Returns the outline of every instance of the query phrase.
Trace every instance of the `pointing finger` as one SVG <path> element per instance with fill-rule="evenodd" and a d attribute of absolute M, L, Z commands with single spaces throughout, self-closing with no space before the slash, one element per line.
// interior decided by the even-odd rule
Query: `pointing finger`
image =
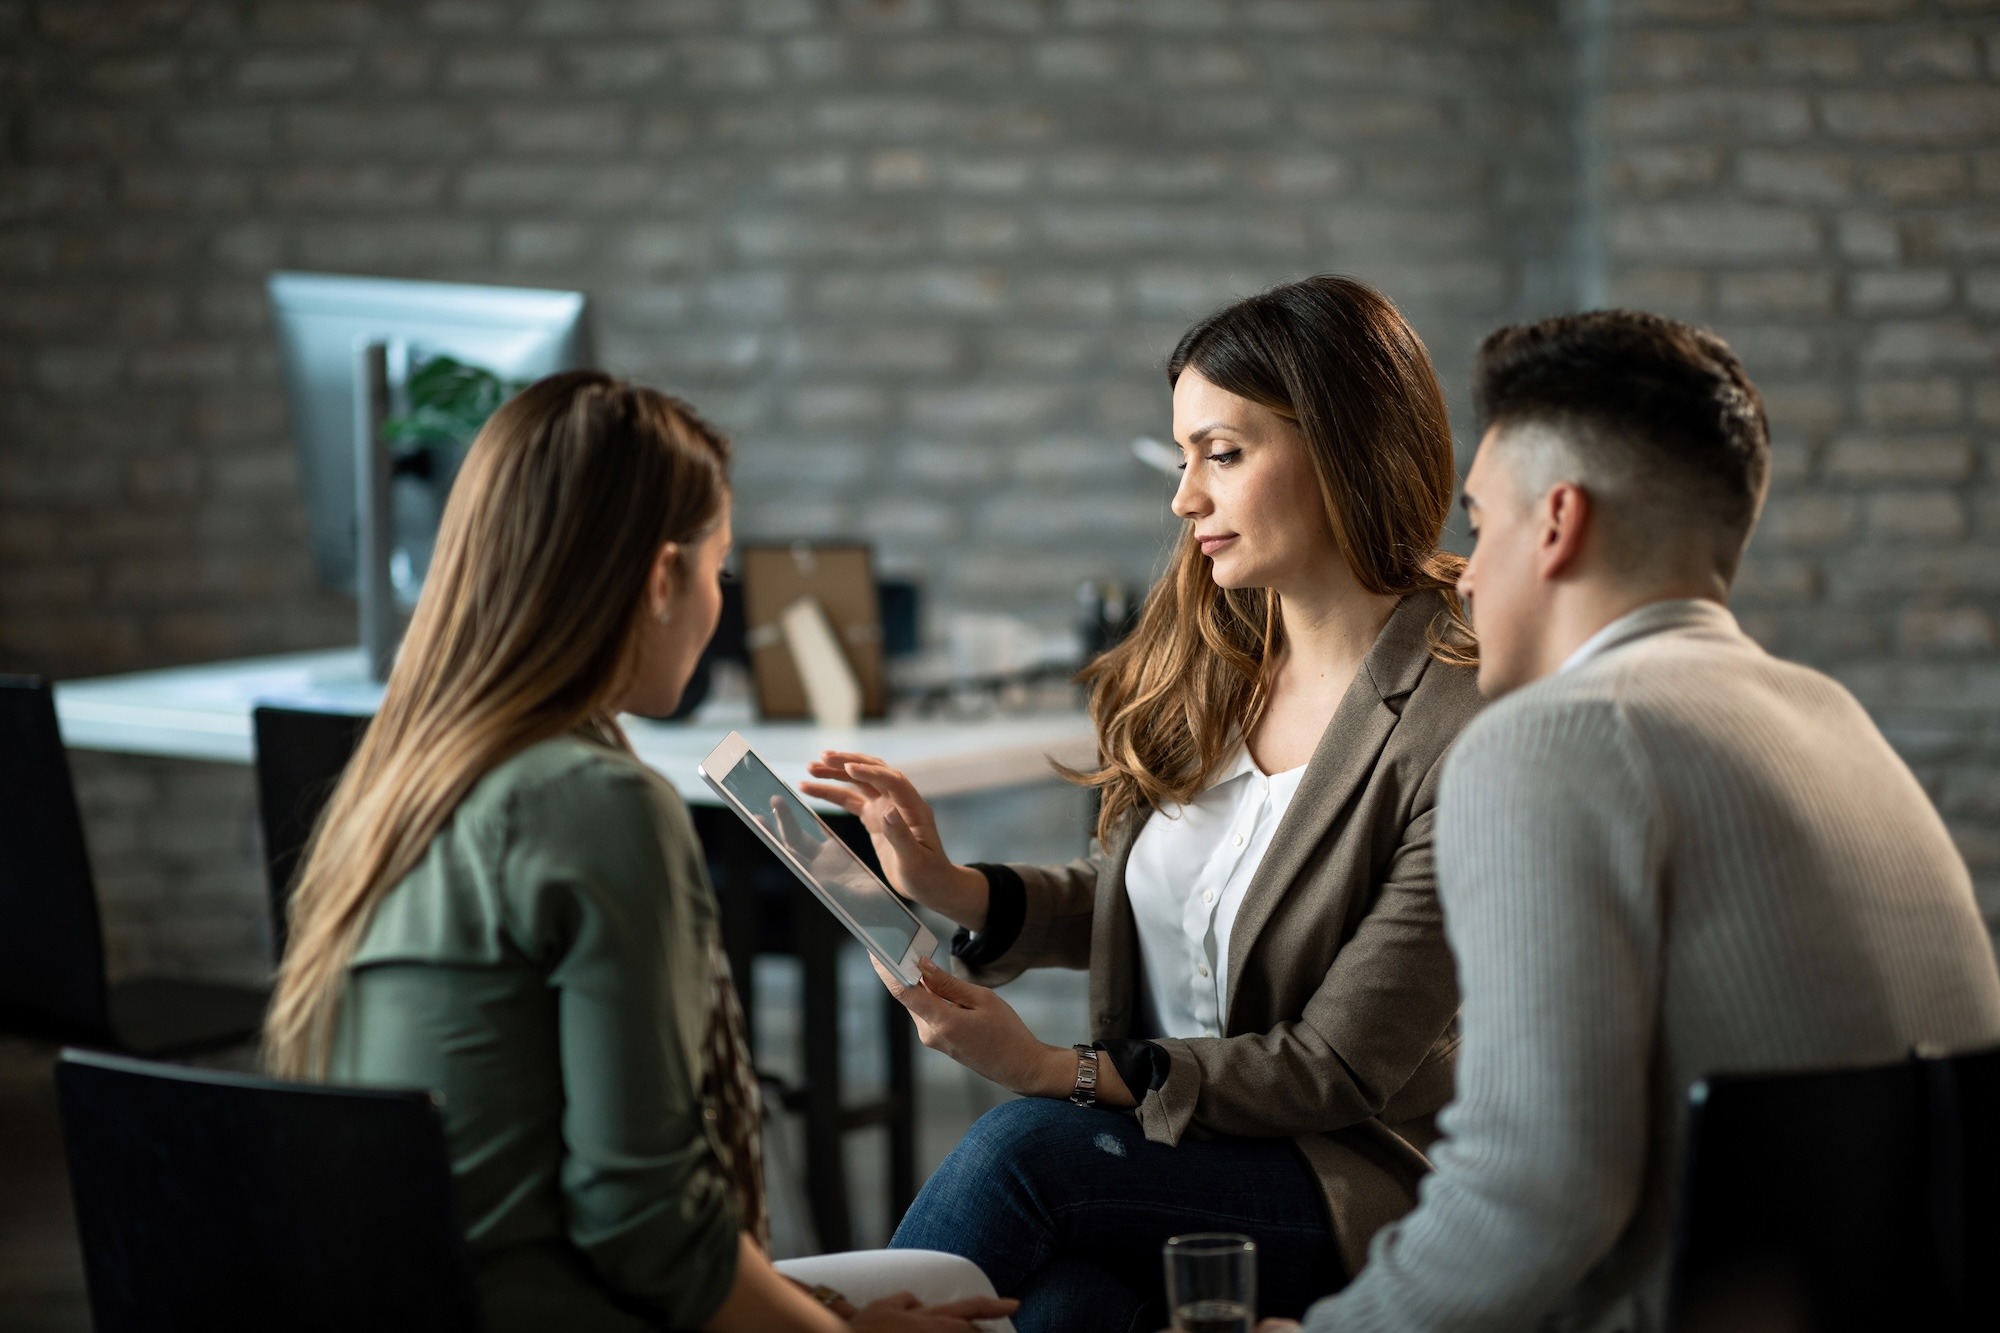
<path fill-rule="evenodd" d="M 851 814 L 859 815 L 868 803 L 868 797 L 848 786 L 813 782 L 801 782 L 797 789 L 807 795 L 834 805 Z"/>
<path fill-rule="evenodd" d="M 854 778 L 843 768 L 814 765 L 808 765 L 808 774 L 813 777 L 838 783 L 868 799 L 881 798 L 885 794 L 877 787 L 867 782 Z"/>
<path fill-rule="evenodd" d="M 898 770 L 881 766 L 850 766 L 849 771 L 855 781 L 864 782 L 890 799 L 905 821 L 914 827 L 925 827 L 930 819 L 928 804 L 908 778 Z"/>
<path fill-rule="evenodd" d="M 888 767 L 884 761 L 878 757 L 857 752 L 830 750 L 823 751 L 819 761 L 830 765 L 841 766 L 852 764 L 862 764 L 880 767 Z"/>

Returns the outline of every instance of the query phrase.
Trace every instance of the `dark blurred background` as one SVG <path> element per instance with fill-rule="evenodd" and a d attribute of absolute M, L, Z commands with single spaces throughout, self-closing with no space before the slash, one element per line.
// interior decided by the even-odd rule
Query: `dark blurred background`
<path fill-rule="evenodd" d="M 1164 488 L 1125 448 L 1169 423 L 1160 362 L 1186 321 L 1235 295 L 1316 270 L 1344 269 L 1386 289 L 1428 339 L 1460 416 L 1470 349 L 1497 322 L 1612 301 L 1708 321 L 1733 341 L 1768 394 L 1777 440 L 1778 478 L 1735 605 L 1771 648 L 1832 670 L 1861 695 L 1926 780 L 2000 912 L 2000 361 L 2000 4 L 1979 0 L 442 0 L 419 3 L 0 2 L 0 669 L 75 676 L 353 641 L 351 605 L 316 586 L 262 282 L 273 267 L 583 288 L 605 365 L 686 394 L 739 438 L 740 529 L 750 538 L 866 537 L 885 572 L 919 577 L 927 603 L 1068 623 L 1080 579 L 1145 580 L 1169 531 Z M 247 772 L 80 755 L 117 965 L 253 973 L 261 964 Z"/>
<path fill-rule="evenodd" d="M 428 3 L 0 2 L 0 669 L 71 677 L 354 642 L 352 605 L 316 585 L 263 283 L 275 267 L 581 289 L 590 295 L 602 364 L 688 396 L 738 439 L 739 531 L 748 539 L 867 538 L 884 573 L 920 582 L 926 605 L 1070 624 L 1081 580 L 1145 581 L 1172 529 L 1165 480 L 1132 460 L 1129 440 L 1168 431 L 1162 358 L 1191 318 L 1269 283 L 1331 268 L 1362 276 L 1401 303 L 1432 347 L 1469 454 L 1465 373 L 1475 341 L 1495 323 L 1597 304 L 1629 304 L 1710 323 L 1733 342 L 1766 392 L 1776 438 L 1775 486 L 1734 606 L 1771 649 L 1830 670 L 1857 692 L 1929 787 L 2000 919 L 2000 1 L 1933 0 L 432 0 Z M 249 769 L 75 753 L 115 969 L 255 979 L 269 966 Z"/>

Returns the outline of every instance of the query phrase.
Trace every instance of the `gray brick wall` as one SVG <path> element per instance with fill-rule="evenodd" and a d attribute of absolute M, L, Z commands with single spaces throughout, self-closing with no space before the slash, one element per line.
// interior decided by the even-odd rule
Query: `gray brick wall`
<path fill-rule="evenodd" d="M 1470 340 L 1556 273 L 1567 175 L 1561 53 L 1549 4 L 1293 3 L 720 3 L 6 5 L 9 155 L 4 212 L 5 348 L 12 440 L 0 481 L 5 599 L 0 654 L 65 674 L 337 641 L 348 631 L 343 605 L 313 587 L 260 283 L 272 266 L 581 287 L 594 297 L 605 363 L 689 394 L 741 438 L 742 527 L 749 536 L 866 535 L 889 568 L 923 574 L 937 599 L 1065 618 L 1080 578 L 1146 575 L 1167 525 L 1157 488 L 1123 451 L 1132 434 L 1165 430 L 1159 362 L 1186 321 L 1232 295 L 1330 266 L 1366 273 L 1408 306 L 1457 382 Z"/>
<path fill-rule="evenodd" d="M 254 792 L 247 770 L 233 766 L 75 751 L 71 753 L 72 773 L 84 819 L 104 930 L 107 965 L 114 975 L 190 975 L 255 984 L 268 976 L 271 942 L 269 912 L 254 814 Z"/>
<path fill-rule="evenodd" d="M 1164 485 L 1126 457 L 1130 436 L 1167 427 L 1160 360 L 1187 320 L 1238 293 L 1329 267 L 1374 280 L 1412 314 L 1461 409 L 1469 349 L 1494 322 L 1568 307 L 1593 292 L 1716 322 L 1769 386 L 1780 435 L 1779 483 L 1740 601 L 1760 637 L 1849 679 L 1919 766 L 1989 888 L 2000 886 L 2000 638 L 1994 320 L 2000 309 L 2000 122 L 1991 5 L 1911 0 L 608 0 L 150 4 L 0 3 L 0 668 L 76 675 L 349 641 L 350 605 L 314 586 L 261 283 L 273 266 L 572 287 L 592 294 L 605 364 L 691 396 L 739 438 L 740 529 L 749 537 L 863 536 L 942 603 L 1066 621 L 1079 579 L 1147 574 L 1168 531 Z M 253 968 L 260 917 L 245 773 L 94 757 L 80 761 L 123 963 L 185 971 Z"/>
<path fill-rule="evenodd" d="M 1925 781 L 1974 869 L 1990 919 L 2000 919 L 2000 80 L 2000 4 L 1985 0 L 1622 0 L 1606 13 L 1604 80 L 1595 123 L 1608 298 L 1708 322 L 1730 339 L 1768 395 L 1777 457 L 1772 497 L 1735 599 L 1744 622 L 1774 651 L 1826 668 L 1854 689 Z"/>
<path fill-rule="evenodd" d="M 1081 578 L 1146 576 L 1169 529 L 1162 484 L 1127 457 L 1128 439 L 1169 422 L 1159 362 L 1187 320 L 1234 295 L 1328 267 L 1363 273 L 1407 306 L 1456 389 L 1477 333 L 1511 313 L 1560 305 L 1569 172 L 1567 63 L 1552 3 L 1223 0 L 796 0 L 440 3 L 1 3 L 0 368 L 6 439 L 0 454 L 0 665 L 69 676 L 348 641 L 348 605 L 314 586 L 260 281 L 275 266 L 583 288 L 594 298 L 604 363 L 691 396 L 739 438 L 740 529 L 750 537 L 862 535 L 940 602 L 1067 621 Z M 235 872 L 239 908 L 258 902 L 240 828 L 251 806 L 244 776 L 90 759 L 107 858 L 138 857 L 182 801 L 211 812 L 212 859 L 161 849 L 150 871 L 121 859 L 110 890 L 125 961 L 197 968 L 214 931 L 172 924 L 226 898 L 215 877 Z"/>

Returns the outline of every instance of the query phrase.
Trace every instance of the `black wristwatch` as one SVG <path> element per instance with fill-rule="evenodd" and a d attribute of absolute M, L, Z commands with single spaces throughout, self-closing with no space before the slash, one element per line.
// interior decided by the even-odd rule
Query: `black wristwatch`
<path fill-rule="evenodd" d="M 1078 1057 L 1078 1066 L 1074 1087 L 1069 1099 L 1074 1104 L 1086 1107 L 1094 1106 L 1097 1101 L 1097 1088 L 1100 1051 L 1095 1047 L 1087 1044 L 1077 1044 L 1073 1047 Z"/>

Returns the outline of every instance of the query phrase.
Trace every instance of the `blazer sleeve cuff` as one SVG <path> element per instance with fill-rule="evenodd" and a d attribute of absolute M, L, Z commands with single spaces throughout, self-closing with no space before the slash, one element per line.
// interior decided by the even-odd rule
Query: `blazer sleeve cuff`
<path fill-rule="evenodd" d="M 1137 1117 L 1145 1137 L 1152 1142 L 1176 1146 L 1192 1123 L 1201 1088 L 1201 1070 L 1182 1041 L 1174 1039 L 1161 1039 L 1150 1044 L 1160 1051 L 1168 1066 L 1164 1082 L 1146 1093 L 1137 1108 Z"/>

